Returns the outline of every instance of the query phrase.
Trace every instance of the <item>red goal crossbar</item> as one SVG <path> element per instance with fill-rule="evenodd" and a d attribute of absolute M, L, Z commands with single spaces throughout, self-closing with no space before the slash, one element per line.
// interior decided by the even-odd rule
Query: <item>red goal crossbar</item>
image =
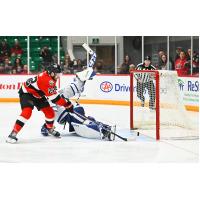
<path fill-rule="evenodd" d="M 132 70 L 130 74 L 130 129 L 132 130 L 136 128 L 135 126 L 134 128 L 134 114 L 133 110 L 134 104 L 134 94 L 133 96 L 134 90 L 134 73 L 154 73 L 155 75 L 155 93 L 156 105 L 155 103 L 156 109 L 156 140 L 159 140 L 160 138 L 160 81 L 159 72 L 155 70 Z"/>

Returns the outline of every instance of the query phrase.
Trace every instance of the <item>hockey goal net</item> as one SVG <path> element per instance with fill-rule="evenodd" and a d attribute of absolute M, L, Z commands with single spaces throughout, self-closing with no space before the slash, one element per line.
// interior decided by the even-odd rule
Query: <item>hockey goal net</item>
<path fill-rule="evenodd" d="M 198 139 L 198 127 L 195 126 L 189 117 L 181 98 L 180 93 L 178 86 L 178 82 L 177 73 L 174 71 L 152 71 L 144 70 L 140 71 L 139 70 L 135 71 L 132 71 L 130 75 L 130 129 L 142 129 L 148 135 L 154 137 L 158 140 L 161 138 L 166 139 Z"/>

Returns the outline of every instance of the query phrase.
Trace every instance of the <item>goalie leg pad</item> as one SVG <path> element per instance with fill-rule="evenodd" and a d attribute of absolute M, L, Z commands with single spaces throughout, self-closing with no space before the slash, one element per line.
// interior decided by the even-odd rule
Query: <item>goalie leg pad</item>
<path fill-rule="evenodd" d="M 92 139 L 97 139 L 113 141 L 115 139 L 115 135 L 111 133 L 113 132 L 112 131 L 107 129 L 104 125 L 104 127 L 102 127 L 97 124 L 93 122 L 91 122 L 88 124 L 79 124 L 71 122 L 75 130 L 76 134 L 82 137 Z"/>
<path fill-rule="evenodd" d="M 95 127 L 92 128 L 87 125 L 80 124 L 74 123 L 72 123 L 73 126 L 75 130 L 76 134 L 82 137 L 92 139 L 102 139 L 102 133 L 97 130 L 99 129 L 94 128 L 96 129 L 92 129 Z"/>

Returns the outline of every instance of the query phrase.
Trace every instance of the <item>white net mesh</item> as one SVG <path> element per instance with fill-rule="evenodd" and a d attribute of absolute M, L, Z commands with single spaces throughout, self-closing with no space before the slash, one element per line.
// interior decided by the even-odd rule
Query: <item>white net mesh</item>
<path fill-rule="evenodd" d="M 159 91 L 160 97 L 160 137 L 165 139 L 170 138 L 179 139 L 183 138 L 188 139 L 198 139 L 198 126 L 193 123 L 186 110 L 181 98 L 179 89 L 178 84 L 177 73 L 172 71 L 159 71 L 160 83 L 160 87 Z M 156 126 L 156 102 L 158 99 L 156 96 L 156 80 L 152 78 L 144 78 L 144 74 L 148 74 L 149 77 L 154 77 L 155 72 L 134 72 L 134 85 L 133 100 L 134 98 L 133 107 L 133 119 L 135 128 L 151 130 L 155 130 Z M 139 81 L 138 77 L 141 77 L 141 73 L 142 75 L 143 81 Z M 153 131 L 153 135 L 155 138 L 155 131 Z"/>

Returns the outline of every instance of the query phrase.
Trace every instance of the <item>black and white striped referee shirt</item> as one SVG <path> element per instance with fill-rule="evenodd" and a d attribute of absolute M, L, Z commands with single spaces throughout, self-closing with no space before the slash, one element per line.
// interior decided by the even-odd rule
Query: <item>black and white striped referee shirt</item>
<path fill-rule="evenodd" d="M 140 79 L 138 80 L 142 80 L 142 83 L 145 83 L 151 81 L 149 80 L 153 80 L 152 79 L 150 75 L 150 73 L 141 73 L 137 72 L 139 73 L 135 73 L 135 75 L 134 75 L 137 80 Z M 149 65 L 147 68 L 144 64 L 145 63 L 141 63 L 137 65 L 136 70 L 156 70 L 156 69 L 153 65 Z"/>

